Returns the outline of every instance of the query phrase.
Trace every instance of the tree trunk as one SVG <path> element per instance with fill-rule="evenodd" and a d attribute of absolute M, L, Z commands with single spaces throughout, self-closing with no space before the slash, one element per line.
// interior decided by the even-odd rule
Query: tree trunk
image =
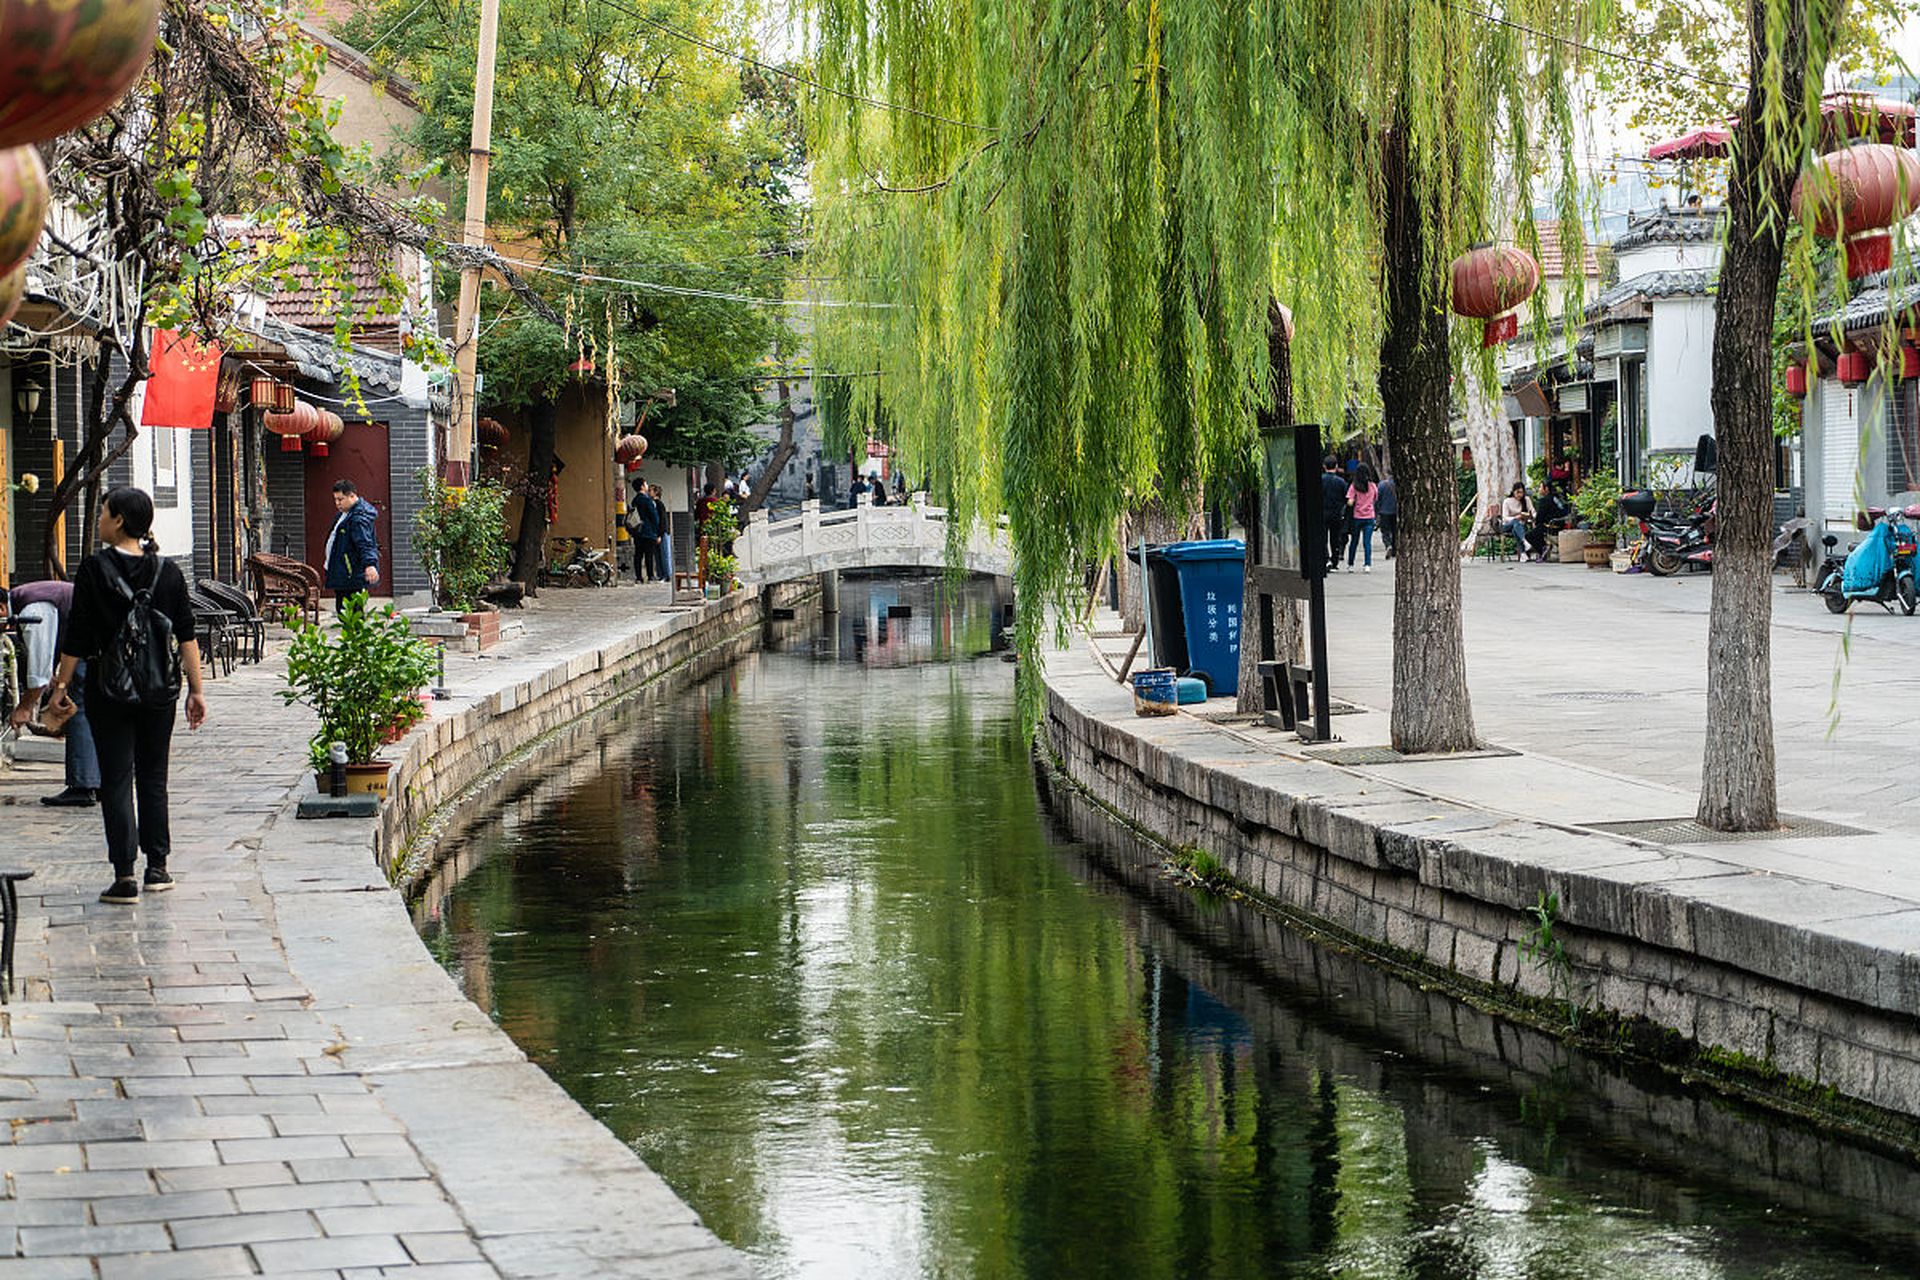
<path fill-rule="evenodd" d="M 1291 425 L 1295 420 L 1291 368 L 1290 341 L 1278 301 L 1270 301 L 1268 320 L 1269 364 L 1269 403 L 1258 415 L 1259 427 Z M 1262 653 L 1259 600 L 1250 571 L 1243 584 L 1237 711 L 1254 714 L 1265 709 L 1257 668 Z M 1272 642 L 1275 659 L 1284 662 L 1301 660 L 1304 649 L 1304 628 L 1300 602 L 1285 597 L 1274 599 Z M 1251 566 L 1253 543 L 1257 539 L 1258 471 L 1248 490 L 1250 500 L 1243 504 L 1242 524 L 1248 543 L 1248 561 Z M 1305 477 L 1311 483 L 1318 484 L 1314 477 Z"/>
<path fill-rule="evenodd" d="M 778 382 L 780 405 L 780 437 L 752 490 L 743 503 L 743 514 L 757 510 L 763 505 L 771 489 L 797 449 L 794 438 L 795 418 L 791 402 L 790 383 L 783 379 Z"/>
<path fill-rule="evenodd" d="M 1509 424 L 1503 415 L 1499 398 L 1488 391 L 1475 372 L 1464 374 L 1465 426 L 1475 465 L 1476 486 L 1475 519 L 1490 506 L 1497 506 L 1523 476 L 1518 447 Z M 1462 552 L 1470 550 L 1472 536 L 1470 532 L 1462 546 Z"/>
<path fill-rule="evenodd" d="M 1814 19 L 1822 68 L 1835 7 L 1818 0 L 1790 0 L 1778 50 L 1768 50 L 1769 0 L 1748 0 L 1750 83 L 1745 111 L 1736 130 L 1727 204 L 1729 227 L 1718 279 L 1711 398 L 1718 447 L 1717 522 L 1707 664 L 1707 725 L 1698 821 L 1721 831 L 1761 831 L 1778 827 L 1775 750 L 1770 697 L 1772 461 L 1772 332 L 1786 233 L 1788 199 L 1801 162 L 1800 124 L 1809 87 L 1820 84 L 1821 68 L 1808 69 L 1808 19 Z M 1768 137 L 1766 75 L 1776 70 L 1783 133 Z"/>
<path fill-rule="evenodd" d="M 1448 424 L 1448 391 L 1451 371 L 1446 314 L 1420 205 L 1419 159 L 1408 148 L 1409 128 L 1403 113 L 1384 139 L 1384 270 L 1387 307 L 1379 376 L 1387 440 L 1394 459 L 1399 506 L 1394 609 L 1391 733 L 1393 748 L 1406 753 L 1461 751 L 1477 746 L 1467 685 L 1462 622 L 1454 460 Z M 1339 653 L 1337 634 L 1330 647 Z"/>
<path fill-rule="evenodd" d="M 532 406 L 529 415 L 529 454 L 524 486 L 522 515 L 517 539 L 512 577 L 524 586 L 528 595 L 536 594 L 539 573 L 545 562 L 545 546 L 548 527 L 546 494 L 552 482 L 557 412 L 555 403 L 548 401 Z"/>
<path fill-rule="evenodd" d="M 80 546 L 91 546 L 101 481 L 110 467 L 126 453 L 139 433 L 128 409 L 134 393 L 146 376 L 145 352 L 136 326 L 132 350 L 122 351 L 113 341 L 101 341 L 88 395 L 85 435 L 68 463 L 65 473 L 48 498 L 48 514 L 42 546 L 42 571 L 47 578 L 65 579 L 68 575 L 59 517 L 72 506 L 76 497 L 84 498 L 81 514 Z M 109 405 L 107 392 L 113 352 L 125 355 L 127 372 L 114 391 Z M 109 450 L 106 445 L 118 425 L 125 428 L 120 444 Z"/>

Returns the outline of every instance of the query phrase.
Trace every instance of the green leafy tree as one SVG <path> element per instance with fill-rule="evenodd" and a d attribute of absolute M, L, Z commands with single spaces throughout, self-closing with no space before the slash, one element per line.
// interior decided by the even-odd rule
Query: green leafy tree
<path fill-rule="evenodd" d="M 518 294 L 487 300 L 479 360 L 490 405 L 526 410 L 531 432 L 526 488 L 542 493 L 551 478 L 553 398 L 579 360 L 612 385 L 641 393 L 675 387 L 682 407 L 648 417 L 654 456 L 734 465 L 750 450 L 748 426 L 766 414 L 750 393 L 767 353 L 790 346 L 783 305 L 798 214 L 789 184 L 801 158 L 796 109 L 784 82 L 713 50 L 751 48 L 750 8 L 671 0 L 635 9 L 579 0 L 504 0 L 501 7 L 488 214 L 491 230 L 527 268 L 546 307 L 532 310 Z M 441 0 L 381 0 L 361 8 L 342 33 L 420 86 L 425 111 L 408 162 L 435 161 L 454 173 L 464 168 L 469 141 L 478 7 Z M 526 582 L 538 571 L 544 532 L 543 507 L 526 504 L 513 575 Z"/>
<path fill-rule="evenodd" d="M 460 495 L 448 490 L 435 472 L 424 468 L 418 473 L 423 505 L 415 517 L 415 549 L 421 554 L 434 584 L 438 604 L 464 614 L 480 608 L 480 591 L 506 570 L 505 512 L 510 490 L 498 483 L 484 480 L 473 483 Z"/>

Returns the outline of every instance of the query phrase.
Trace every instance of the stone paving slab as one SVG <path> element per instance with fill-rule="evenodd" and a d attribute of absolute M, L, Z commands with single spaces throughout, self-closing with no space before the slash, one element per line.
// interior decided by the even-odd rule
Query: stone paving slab
<path fill-rule="evenodd" d="M 21 987 L 0 1034 L 0 1277 L 42 1280 L 281 1275 L 356 1280 L 497 1280 L 520 1277 L 744 1277 L 751 1273 L 634 1154 L 551 1083 L 433 962 L 372 859 L 369 821 L 294 822 L 290 802 L 303 788 L 306 712 L 279 705 L 276 661 L 209 684 L 209 726 L 176 735 L 172 777 L 175 890 L 128 909 L 96 901 L 108 878 L 97 810 L 49 810 L 34 801 L 59 786 L 57 766 L 27 765 L 0 776 L 0 818 L 7 858 L 37 872 L 22 888 Z M 485 655 L 449 655 L 448 681 L 466 703 L 556 665 L 591 671 L 598 649 L 628 636 L 638 644 L 667 624 L 666 590 L 625 587 L 607 592 L 552 593 L 529 613 L 526 635 Z"/>

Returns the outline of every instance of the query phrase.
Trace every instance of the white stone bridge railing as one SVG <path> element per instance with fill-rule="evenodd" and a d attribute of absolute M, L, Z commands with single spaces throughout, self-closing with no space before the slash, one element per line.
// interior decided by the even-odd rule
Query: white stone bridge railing
<path fill-rule="evenodd" d="M 762 509 L 751 514 L 747 528 L 735 542 L 739 576 L 747 584 L 759 586 L 840 570 L 902 568 L 947 569 L 948 510 L 926 505 L 924 494 L 915 494 L 907 505 L 878 507 L 868 505 L 863 494 L 856 508 L 821 511 L 818 500 L 802 503 L 801 515 L 774 521 Z M 1005 516 L 992 525 L 976 524 L 967 537 L 963 557 L 965 569 L 974 573 L 1011 577 L 1013 572 L 1012 550 Z"/>

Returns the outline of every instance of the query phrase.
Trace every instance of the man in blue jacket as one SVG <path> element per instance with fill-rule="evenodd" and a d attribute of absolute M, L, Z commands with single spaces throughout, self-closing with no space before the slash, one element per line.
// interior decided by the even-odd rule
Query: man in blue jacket
<path fill-rule="evenodd" d="M 376 512 L 371 503 L 360 498 L 353 481 L 342 478 L 333 484 L 333 498 L 338 516 L 326 543 L 325 556 L 326 586 L 336 593 L 336 613 L 340 612 L 349 596 L 363 594 L 379 582 L 380 551 L 376 533 Z"/>

